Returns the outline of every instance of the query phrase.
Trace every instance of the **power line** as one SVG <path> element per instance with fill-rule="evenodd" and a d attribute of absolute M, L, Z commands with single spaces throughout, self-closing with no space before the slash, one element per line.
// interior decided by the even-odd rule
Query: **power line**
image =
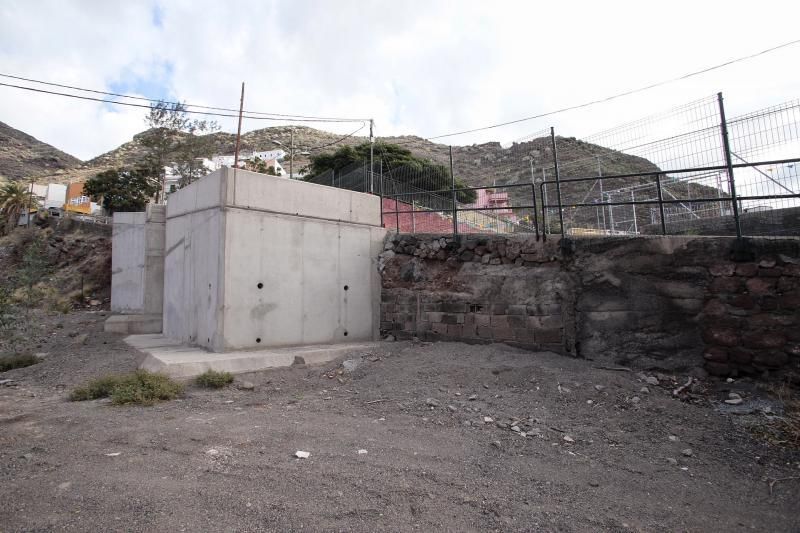
<path fill-rule="evenodd" d="M 630 90 L 610 96 L 536 115 L 482 127 L 434 136 L 425 138 L 428 140 L 438 139 L 450 137 L 492 129 L 545 117 L 606 102 L 626 96 L 696 76 L 740 62 L 748 60 L 786 47 L 800 43 L 800 38 L 752 54 L 727 61 L 723 63 L 692 72 L 678 77 Z"/>
<path fill-rule="evenodd" d="M 1 77 L 16 79 L 52 86 L 117 97 L 125 98 L 153 103 L 161 103 L 214 111 L 222 111 L 233 112 L 237 114 L 226 114 L 222 113 L 197 111 L 186 108 L 185 113 L 197 114 L 209 116 L 231 117 L 238 118 L 238 110 L 234 109 L 173 102 L 117 93 L 82 88 L 66 85 L 47 82 L 0 73 Z M 303 115 L 294 115 L 253 111 L 244 111 L 247 119 L 283 121 L 310 122 L 362 122 L 367 119 L 354 119 L 327 117 L 319 117 Z M 0 82 L 0 86 L 15 88 L 47 94 L 62 96 L 111 104 L 150 109 L 150 105 L 123 102 L 47 90 Z"/>
<path fill-rule="evenodd" d="M 311 152 L 320 150 L 339 143 L 353 136 L 360 131 L 366 126 L 366 122 L 362 122 L 361 126 L 352 132 L 348 134 L 333 142 L 318 146 L 306 149 Z"/>

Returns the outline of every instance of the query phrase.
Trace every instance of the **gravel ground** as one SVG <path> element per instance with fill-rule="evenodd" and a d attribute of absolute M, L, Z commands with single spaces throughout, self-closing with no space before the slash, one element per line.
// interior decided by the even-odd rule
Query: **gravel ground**
<path fill-rule="evenodd" d="M 766 416 L 722 414 L 716 406 L 733 389 L 750 402 L 759 390 L 748 382 L 696 384 L 691 402 L 673 398 L 671 390 L 686 378 L 594 368 L 591 362 L 491 345 L 384 343 L 372 353 L 353 353 L 356 365 L 300 366 L 237 377 L 255 384 L 254 391 L 230 387 L 216 392 L 189 387 L 184 398 L 150 407 L 114 407 L 103 401 L 66 402 L 67 391 L 94 376 L 134 369 L 141 354 L 127 347 L 119 336 L 102 333 L 103 312 L 78 312 L 63 316 L 34 315 L 16 339 L 27 348 L 47 355 L 37 365 L 0 374 L 13 382 L 0 387 L 0 531 L 324 531 L 478 531 L 800 531 L 800 453 L 751 438 L 747 424 Z M 298 450 L 311 452 L 307 460 L 293 457 Z"/>

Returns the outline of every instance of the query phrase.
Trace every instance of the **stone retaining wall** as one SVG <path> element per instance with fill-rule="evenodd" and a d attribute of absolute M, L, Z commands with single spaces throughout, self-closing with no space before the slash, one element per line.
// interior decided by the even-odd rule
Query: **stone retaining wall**
<path fill-rule="evenodd" d="M 735 375 L 798 367 L 800 360 L 800 337 L 795 331 L 800 321 L 800 240 L 747 239 L 695 237 L 605 238 L 561 242 L 557 237 L 544 242 L 528 237 L 490 236 L 390 235 L 380 262 L 383 277 L 381 328 L 399 337 L 476 342 L 498 342 L 644 368 L 684 369 L 702 366 L 715 375 Z"/>

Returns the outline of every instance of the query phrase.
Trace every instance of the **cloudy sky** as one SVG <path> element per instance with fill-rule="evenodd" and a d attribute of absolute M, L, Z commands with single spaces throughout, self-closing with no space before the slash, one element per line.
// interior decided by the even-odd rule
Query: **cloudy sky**
<path fill-rule="evenodd" d="M 0 5 L 0 72 L 88 88 L 223 107 L 238 107 L 240 83 L 246 81 L 245 109 L 307 115 L 374 118 L 378 135 L 413 134 L 428 137 L 533 115 L 595 99 L 675 77 L 799 38 L 800 2 L 778 1 L 559 2 L 370 0 L 213 1 L 199 0 L 4 0 Z M 507 142 L 552 125 L 564 136 L 582 136 L 723 90 L 730 116 L 800 97 L 800 44 L 719 70 L 604 104 L 520 124 L 441 140 L 459 145 L 494 140 Z M 144 128 L 144 110 L 57 97 L 0 86 L 0 120 L 85 160 L 120 145 Z M 360 124 L 319 124 L 319 128 L 347 134 Z M 243 126 L 246 131 L 280 123 L 248 120 Z M 235 132 L 235 122 L 223 119 L 223 130 Z"/>

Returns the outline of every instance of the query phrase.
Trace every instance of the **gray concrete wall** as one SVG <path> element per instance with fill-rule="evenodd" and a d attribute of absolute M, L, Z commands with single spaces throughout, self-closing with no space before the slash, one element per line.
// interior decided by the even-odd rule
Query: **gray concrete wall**
<path fill-rule="evenodd" d="M 160 314 L 163 306 L 165 206 L 150 205 L 145 212 L 115 213 L 112 237 L 112 285 L 111 308 L 112 312 L 124 314 Z"/>
<path fill-rule="evenodd" d="M 385 231 L 380 226 L 380 206 L 378 197 L 238 170 L 222 169 L 171 195 L 167 219 L 164 319 L 165 335 L 217 351 L 248 348 L 370 340 L 377 337 L 380 282 L 375 260 L 381 250 Z"/>

